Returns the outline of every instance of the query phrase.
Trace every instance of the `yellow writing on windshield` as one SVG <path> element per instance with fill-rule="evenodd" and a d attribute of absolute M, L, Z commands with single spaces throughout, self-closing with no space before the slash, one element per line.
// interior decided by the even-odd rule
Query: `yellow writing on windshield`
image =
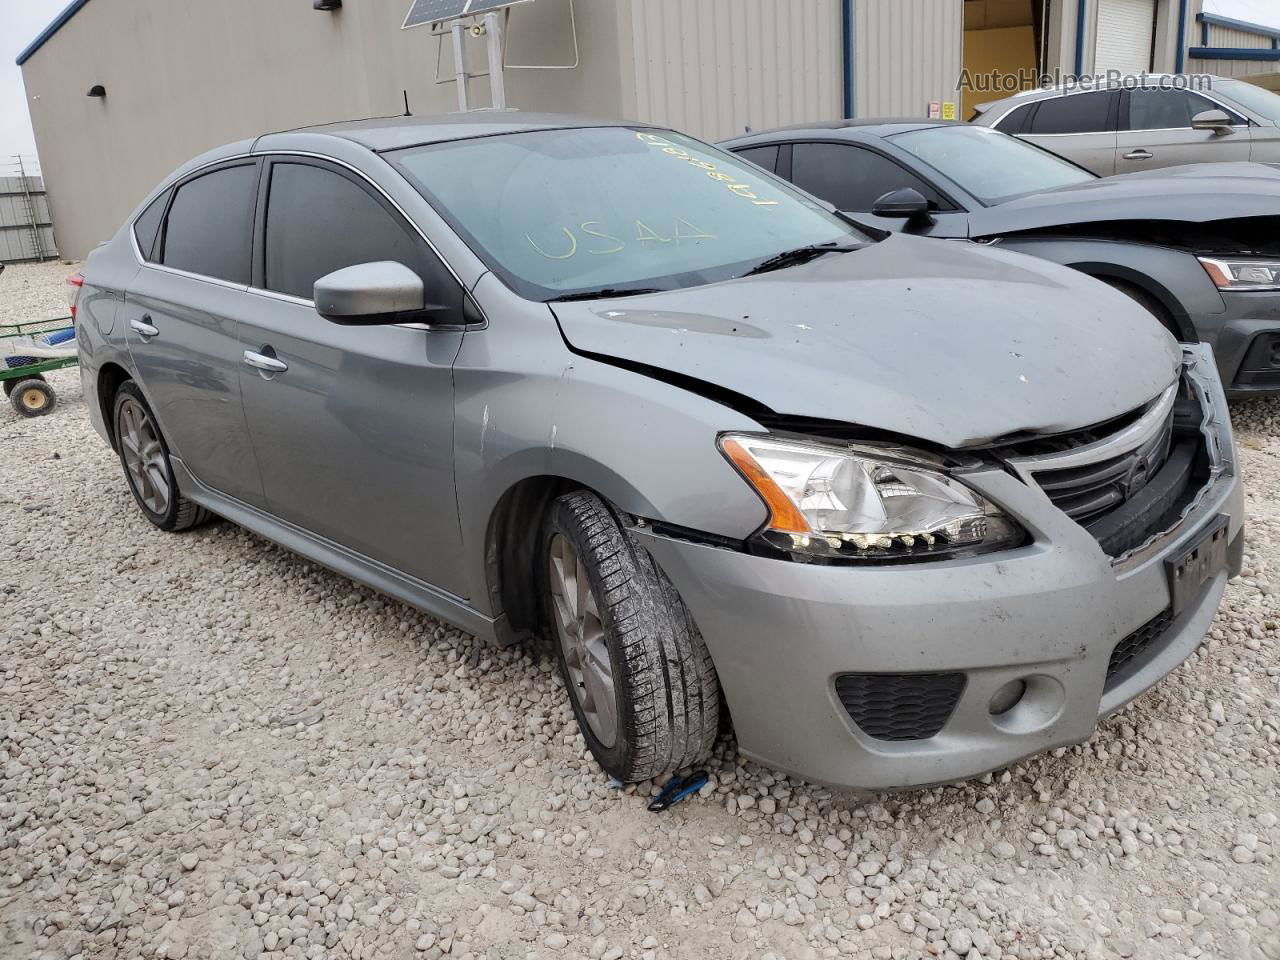
<path fill-rule="evenodd" d="M 757 195 L 749 184 L 741 182 L 731 175 L 723 171 L 714 163 L 697 157 L 684 148 L 656 134 L 637 131 L 636 136 L 640 141 L 659 148 L 665 154 L 685 161 L 695 168 L 705 171 L 712 180 L 722 183 L 734 194 L 750 201 L 757 206 L 775 206 L 779 201 L 764 199 Z"/>
<path fill-rule="evenodd" d="M 543 238 L 541 243 L 527 233 L 525 238 L 537 253 L 550 260 L 569 260 L 581 252 L 593 256 L 607 256 L 621 253 L 634 243 L 642 249 L 658 249 L 671 243 L 678 248 L 685 244 L 719 240 L 717 235 L 706 231 L 684 218 L 676 218 L 669 230 L 661 224 L 656 227 L 641 219 L 635 219 L 626 230 L 618 232 L 631 235 L 630 241 L 610 231 L 608 224 L 600 220 L 588 220 L 578 225 L 576 230 L 562 225 L 548 237 Z"/>

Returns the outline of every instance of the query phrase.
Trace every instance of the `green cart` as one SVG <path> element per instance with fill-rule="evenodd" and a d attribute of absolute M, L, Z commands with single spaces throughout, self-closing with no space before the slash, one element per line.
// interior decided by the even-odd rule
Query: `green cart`
<path fill-rule="evenodd" d="M 43 375 L 50 371 L 76 365 L 79 359 L 74 350 L 74 332 L 73 317 L 68 316 L 48 320 L 0 326 L 0 384 L 15 410 L 24 417 L 36 417 L 51 413 L 56 404 L 56 394 Z"/>

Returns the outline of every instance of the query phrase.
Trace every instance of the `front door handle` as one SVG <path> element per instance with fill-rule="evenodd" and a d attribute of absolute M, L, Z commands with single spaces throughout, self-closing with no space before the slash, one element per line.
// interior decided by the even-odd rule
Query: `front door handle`
<path fill-rule="evenodd" d="M 262 354 L 257 352 L 246 350 L 243 355 L 243 362 L 247 365 L 256 369 L 272 373 L 284 372 L 288 370 L 288 364 L 276 357 Z"/>
<path fill-rule="evenodd" d="M 145 315 L 140 319 L 135 319 L 131 320 L 131 327 L 140 335 L 145 338 L 152 338 L 158 336 L 160 332 L 158 328 L 151 324 L 151 319 L 150 315 Z"/>
<path fill-rule="evenodd" d="M 1142 161 L 1152 159 L 1154 155 L 1146 149 L 1140 148 L 1124 155 L 1123 158 L 1127 160 L 1138 161 Z"/>

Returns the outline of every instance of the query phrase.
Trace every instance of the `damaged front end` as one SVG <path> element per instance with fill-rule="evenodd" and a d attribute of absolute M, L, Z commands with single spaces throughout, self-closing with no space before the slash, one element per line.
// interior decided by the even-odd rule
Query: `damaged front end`
<path fill-rule="evenodd" d="M 1128 415 L 1090 429 L 999 447 L 990 451 L 1027 483 L 1039 487 L 1056 506 L 1092 534 L 1116 567 L 1126 567 L 1161 549 L 1162 545 L 1188 523 L 1197 521 L 1202 505 L 1219 500 L 1216 494 L 1236 476 L 1228 412 L 1210 350 L 1202 345 L 1186 345 L 1180 379 L 1150 403 Z"/>

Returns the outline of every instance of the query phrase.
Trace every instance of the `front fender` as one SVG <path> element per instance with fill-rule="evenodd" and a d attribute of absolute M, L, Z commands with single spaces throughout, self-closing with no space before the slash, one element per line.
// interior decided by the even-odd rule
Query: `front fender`
<path fill-rule="evenodd" d="M 715 441 L 722 430 L 760 430 L 756 421 L 712 400 L 641 374 L 573 354 L 564 343 L 549 308 L 518 299 L 490 275 L 476 287 L 476 295 L 491 320 L 491 328 L 467 332 L 455 366 L 455 454 L 457 498 L 470 596 L 474 605 L 489 602 L 484 551 L 491 518 L 505 495 L 523 481 L 535 478 L 558 478 L 593 490 L 625 512 L 722 537 L 743 539 L 764 524 L 767 512 L 761 500 L 720 453 Z"/>

